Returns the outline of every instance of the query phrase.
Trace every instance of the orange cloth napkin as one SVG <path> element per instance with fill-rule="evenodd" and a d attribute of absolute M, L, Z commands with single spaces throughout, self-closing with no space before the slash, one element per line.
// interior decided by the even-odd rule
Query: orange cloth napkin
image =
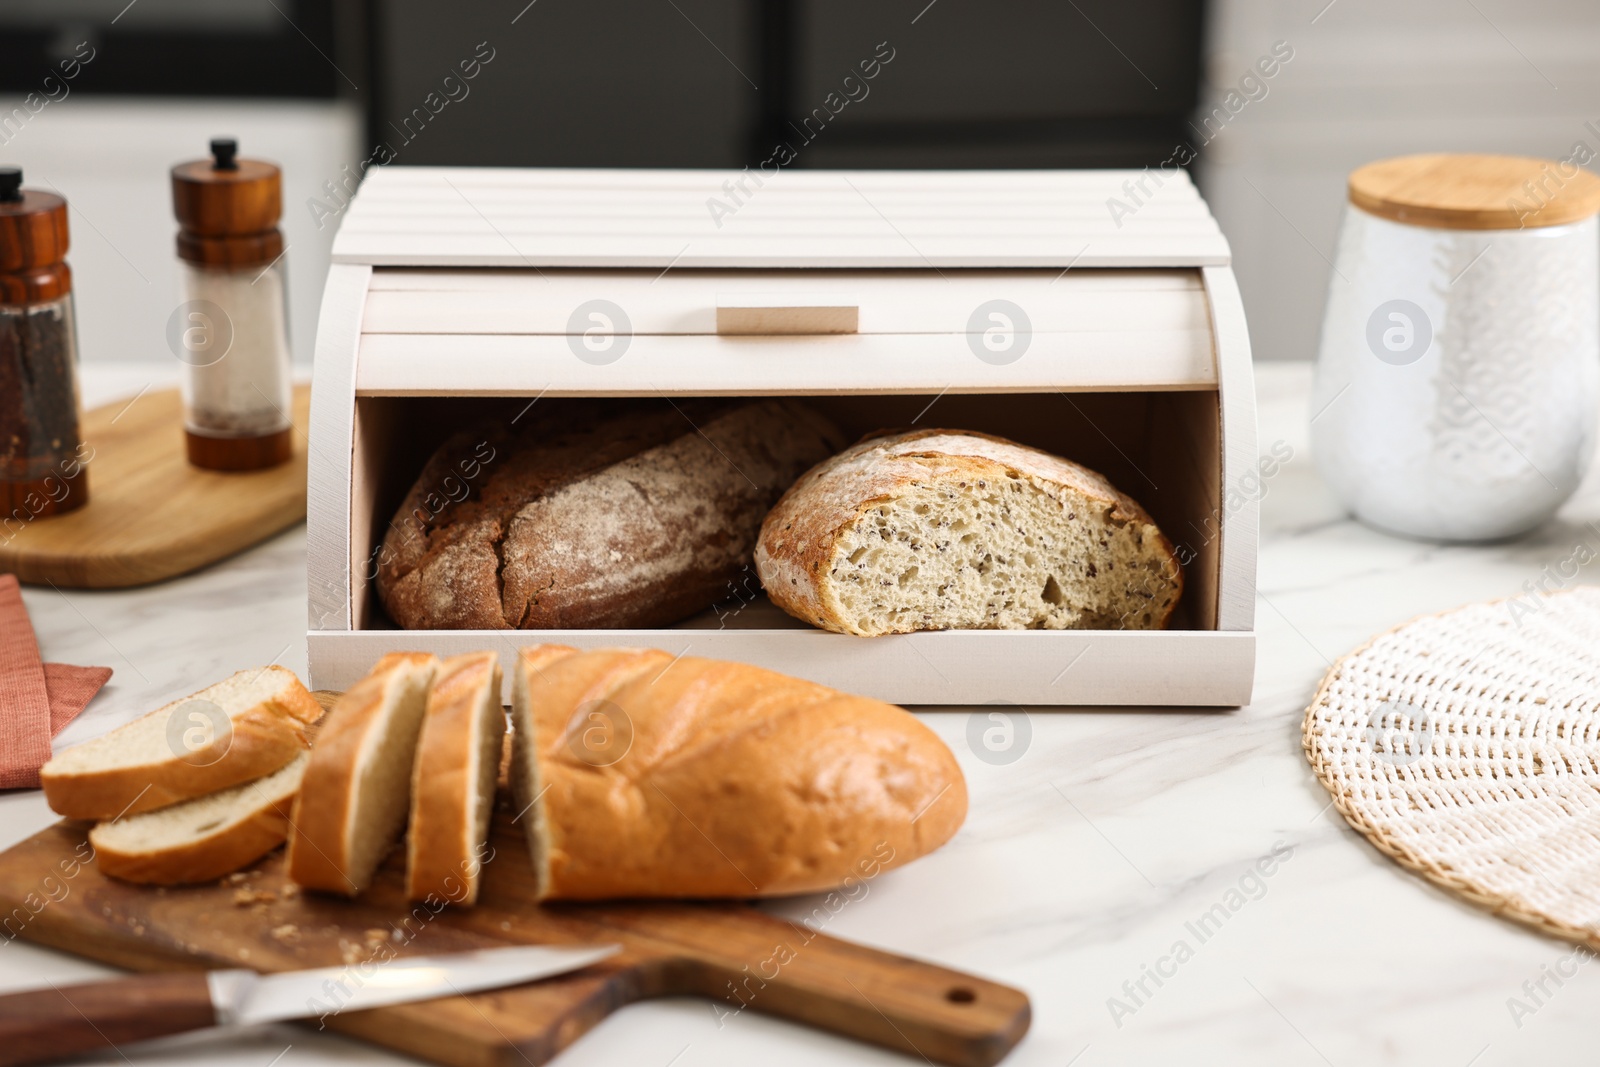
<path fill-rule="evenodd" d="M 38 770 L 52 755 L 51 739 L 66 727 L 81 711 L 112 675 L 111 668 L 75 666 L 42 662 L 38 644 L 15 575 L 0 575 L 0 788 L 38 788 Z"/>

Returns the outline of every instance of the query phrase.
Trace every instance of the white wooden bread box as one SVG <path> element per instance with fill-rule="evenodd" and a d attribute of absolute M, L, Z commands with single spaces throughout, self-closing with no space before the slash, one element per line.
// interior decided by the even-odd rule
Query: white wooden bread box
<path fill-rule="evenodd" d="M 588 647 L 618 643 L 747 662 L 902 704 L 1240 705 L 1251 698 L 1257 509 L 1250 487 L 1257 462 L 1253 383 L 1246 325 L 1225 239 L 1187 176 L 1120 171 L 902 172 L 778 172 L 373 168 L 343 216 L 321 310 L 313 387 L 309 487 L 309 661 L 313 687 L 346 688 L 384 651 L 419 648 L 445 654 L 550 641 Z M 814 630 L 767 603 L 752 578 L 713 610 L 670 629 L 405 632 L 388 619 L 372 585 L 374 554 L 400 500 L 451 422 L 506 397 L 686 396 L 803 395 L 855 435 L 886 427 L 939 427 L 994 432 L 1097 468 L 1150 511 L 1185 561 L 1185 594 L 1166 631 L 947 631 L 864 638 Z M 1114 218 L 1108 199 L 1130 204 L 1130 188 L 1141 205 Z"/>

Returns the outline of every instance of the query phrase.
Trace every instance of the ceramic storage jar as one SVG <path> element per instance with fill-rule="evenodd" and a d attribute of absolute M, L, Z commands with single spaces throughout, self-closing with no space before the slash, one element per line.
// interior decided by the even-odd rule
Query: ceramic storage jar
<path fill-rule="evenodd" d="M 1419 155 L 1373 163 L 1352 173 L 1321 338 L 1311 412 L 1314 453 L 1323 477 L 1354 515 L 1371 526 L 1410 536 L 1448 540 L 1487 540 L 1516 535 L 1546 520 L 1575 491 L 1593 452 L 1600 359 L 1600 179 L 1575 164 L 1503 156 Z"/>

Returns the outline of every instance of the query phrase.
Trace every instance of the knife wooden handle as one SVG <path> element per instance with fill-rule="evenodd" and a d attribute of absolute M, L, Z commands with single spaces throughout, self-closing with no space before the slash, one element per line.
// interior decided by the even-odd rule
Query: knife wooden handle
<path fill-rule="evenodd" d="M 41 1063 L 128 1043 L 215 1026 L 216 1017 L 205 972 L 142 975 L 100 982 L 48 988 L 0 996 L 0 1067 Z"/>

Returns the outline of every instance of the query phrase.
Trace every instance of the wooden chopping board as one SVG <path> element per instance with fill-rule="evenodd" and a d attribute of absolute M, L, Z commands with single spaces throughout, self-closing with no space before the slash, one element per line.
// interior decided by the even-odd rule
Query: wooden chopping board
<path fill-rule="evenodd" d="M 697 995 L 724 1001 L 719 1011 L 768 1013 L 956 1067 L 985 1067 L 1005 1057 L 1028 1029 L 1031 1008 L 1024 993 L 970 975 L 839 940 L 740 904 L 657 903 L 537 906 L 531 903 L 535 880 L 521 831 L 504 807 L 496 813 L 480 902 L 472 909 L 409 904 L 403 897 L 404 849 L 395 849 L 373 887 L 358 901 L 286 890 L 281 848 L 255 865 L 237 882 L 159 890 L 103 878 L 91 861 L 85 823 L 62 821 L 0 855 L 0 922 L 5 934 L 140 972 L 246 967 L 268 972 L 349 963 L 356 974 L 392 955 L 428 954 L 507 944 L 620 943 L 624 951 L 586 970 L 521 987 L 327 1017 L 328 1028 L 450 1067 L 526 1067 L 543 1064 L 623 1004 L 656 996 Z"/>
<path fill-rule="evenodd" d="M 265 471 L 225 473 L 195 469 L 185 460 L 181 398 L 177 389 L 152 391 L 88 411 L 81 426 L 83 439 L 94 451 L 88 466 L 89 502 L 76 511 L 8 527 L 0 535 L 0 573 L 15 573 L 21 581 L 71 588 L 116 588 L 146 584 L 178 576 L 234 554 L 304 520 L 306 513 L 306 429 L 309 419 L 309 386 L 296 387 L 292 415 L 296 428 L 291 461 Z"/>

